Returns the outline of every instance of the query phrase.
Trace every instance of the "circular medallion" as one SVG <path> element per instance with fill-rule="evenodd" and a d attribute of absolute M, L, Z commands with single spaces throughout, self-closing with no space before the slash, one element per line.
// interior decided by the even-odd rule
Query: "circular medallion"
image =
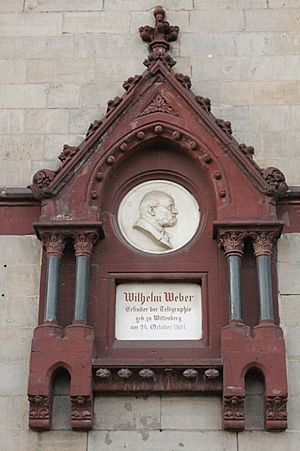
<path fill-rule="evenodd" d="M 123 236 L 131 245 L 140 250 L 146 252 L 159 254 L 172 252 L 182 247 L 191 240 L 195 234 L 200 222 L 200 214 L 198 202 L 190 192 L 180 185 L 176 183 L 164 180 L 156 180 L 142 183 L 141 183 L 128 192 L 121 202 L 118 211 L 118 224 Z"/>

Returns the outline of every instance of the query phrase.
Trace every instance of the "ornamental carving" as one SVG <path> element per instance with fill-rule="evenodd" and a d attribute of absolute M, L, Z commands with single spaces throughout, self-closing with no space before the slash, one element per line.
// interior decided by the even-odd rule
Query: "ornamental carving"
<path fill-rule="evenodd" d="M 91 421 L 92 419 L 92 400 L 91 396 L 71 396 L 71 420 L 82 421 L 87 421 L 85 420 Z"/>
<path fill-rule="evenodd" d="M 139 116 L 144 116 L 148 114 L 159 112 L 173 115 L 174 116 L 178 116 L 178 115 L 173 109 L 166 101 L 162 95 L 158 94 L 155 98 L 142 112 Z"/>
<path fill-rule="evenodd" d="M 92 123 L 91 123 L 86 134 L 86 138 L 90 137 L 102 124 L 102 121 L 96 120 Z"/>
<path fill-rule="evenodd" d="M 165 18 L 165 11 L 161 6 L 157 6 L 154 11 L 155 23 L 155 28 L 147 25 L 139 28 L 140 36 L 144 42 L 148 42 L 151 43 L 155 41 L 165 41 L 167 42 L 176 41 L 178 36 L 179 28 L 178 26 L 171 26 L 168 22 L 164 20 Z"/>
<path fill-rule="evenodd" d="M 229 121 L 225 121 L 222 119 L 216 119 L 216 123 L 227 135 L 231 136 L 232 134 L 231 122 Z"/>
<path fill-rule="evenodd" d="M 254 152 L 254 148 L 252 146 L 248 146 L 245 144 L 241 144 L 240 143 L 239 148 L 242 152 L 244 154 L 248 157 L 252 159 L 255 151 Z"/>
<path fill-rule="evenodd" d="M 170 70 L 175 64 L 176 66 L 176 61 L 167 53 L 159 53 L 151 52 L 148 56 L 144 61 L 143 63 L 148 69 L 154 64 L 158 61 L 160 61 Z"/>
<path fill-rule="evenodd" d="M 130 77 L 125 81 L 124 81 L 123 85 L 122 85 L 125 90 L 128 91 L 134 87 L 142 78 L 142 76 L 140 75 L 136 75 L 132 77 Z"/>
<path fill-rule="evenodd" d="M 191 87 L 191 81 L 190 77 L 181 73 L 176 73 L 175 76 L 178 81 L 187 89 L 190 89 Z"/>
<path fill-rule="evenodd" d="M 91 255 L 93 247 L 97 241 L 97 234 L 94 232 L 83 232 L 74 235 L 74 245 L 76 256 L 87 256 Z"/>
<path fill-rule="evenodd" d="M 244 405 L 245 397 L 243 396 L 224 396 L 223 400 L 224 416 L 224 420 L 244 420 L 245 416 L 244 411 Z"/>
<path fill-rule="evenodd" d="M 266 416 L 267 420 L 279 420 L 279 421 L 288 419 L 287 418 L 287 397 L 285 396 L 268 396 L 266 402 Z"/>
<path fill-rule="evenodd" d="M 274 232 L 254 232 L 250 234 L 250 235 L 253 240 L 254 255 L 257 257 L 259 256 L 266 255 L 270 255 L 272 254 L 272 250 L 273 244 L 277 238 L 277 234 Z"/>
<path fill-rule="evenodd" d="M 64 164 L 73 158 L 74 155 L 79 151 L 79 147 L 71 146 L 70 146 L 66 144 L 63 146 L 63 150 L 59 157 L 58 157 L 60 161 Z"/>
<path fill-rule="evenodd" d="M 57 173 L 58 172 L 48 169 L 43 169 L 34 174 L 32 185 L 28 186 L 33 192 L 37 198 L 46 197 L 47 197 L 47 189 L 48 187 L 54 179 Z"/>
<path fill-rule="evenodd" d="M 51 256 L 51 255 L 60 257 L 64 254 L 63 253 L 66 242 L 65 236 L 64 235 L 60 233 L 46 232 L 41 232 L 41 238 L 43 242 L 43 246 L 47 256 Z"/>
<path fill-rule="evenodd" d="M 30 403 L 29 414 L 29 419 L 32 420 L 37 420 L 35 419 L 44 420 L 48 420 L 50 417 L 50 413 L 49 400 L 48 396 L 40 395 L 30 396 L 29 394 L 28 398 Z"/>
<path fill-rule="evenodd" d="M 226 256 L 230 256 L 234 255 L 241 256 L 243 255 L 243 251 L 244 243 L 245 233 L 239 232 L 221 232 L 219 235 L 218 239 L 218 243 L 219 247 L 224 249 L 225 253 Z"/>
<path fill-rule="evenodd" d="M 211 100 L 208 98 L 207 98 L 200 96 L 196 96 L 195 98 L 197 102 L 202 108 L 208 112 L 211 112 Z"/>
<path fill-rule="evenodd" d="M 107 106 L 106 114 L 108 115 L 109 114 L 121 103 L 122 99 L 121 97 L 117 96 L 113 99 L 108 101 Z"/>
<path fill-rule="evenodd" d="M 284 193 L 288 190 L 288 186 L 287 186 L 284 174 L 278 169 L 274 167 L 269 167 L 269 168 L 261 170 L 261 173 L 264 179 L 268 184 L 270 188 L 269 192 L 273 194 L 276 193 L 279 195 Z"/>

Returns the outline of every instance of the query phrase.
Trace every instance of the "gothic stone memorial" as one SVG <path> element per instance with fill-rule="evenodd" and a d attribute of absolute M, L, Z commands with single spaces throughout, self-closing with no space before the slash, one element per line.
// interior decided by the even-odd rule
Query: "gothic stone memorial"
<path fill-rule="evenodd" d="M 263 378 L 265 387 L 265 427 L 269 430 L 281 430 L 287 427 L 287 390 L 284 340 L 278 317 L 275 247 L 283 226 L 277 215 L 277 202 L 287 191 L 284 175 L 274 167 L 262 169 L 253 160 L 253 148 L 237 142 L 233 137 L 230 123 L 212 116 L 210 99 L 192 94 L 190 77 L 172 70 L 176 63 L 169 54 L 170 42 L 177 40 L 179 28 L 168 24 L 162 6 L 154 10 L 155 26 L 144 26 L 139 29 L 141 39 L 149 44 L 149 54 L 144 62 L 146 69 L 142 75 L 135 75 L 123 83 L 125 94 L 108 102 L 106 116 L 90 125 L 85 138 L 77 148 L 65 145 L 59 157 L 62 164 L 57 171 L 41 169 L 34 175 L 31 190 L 41 204 L 40 218 L 33 226 L 44 247 L 41 275 L 39 322 L 33 333 L 28 392 L 30 406 L 29 421 L 31 429 L 46 430 L 51 429 L 53 381 L 61 367 L 70 373 L 71 427 L 78 430 L 90 430 L 93 423 L 93 400 L 97 393 L 123 394 L 180 393 L 221 395 L 223 400 L 223 427 L 228 430 L 243 430 L 244 424 L 245 374 L 254 369 Z"/>

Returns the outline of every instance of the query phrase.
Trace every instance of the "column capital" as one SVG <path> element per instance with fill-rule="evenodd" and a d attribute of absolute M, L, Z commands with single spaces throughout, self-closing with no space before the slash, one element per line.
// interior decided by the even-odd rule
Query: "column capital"
<path fill-rule="evenodd" d="M 269 256 L 272 254 L 272 250 L 274 242 L 275 242 L 278 237 L 278 233 L 277 233 L 273 231 L 258 231 L 256 232 L 251 232 L 250 236 L 252 239 L 254 251 L 254 254 L 256 257 L 261 256 Z"/>
<path fill-rule="evenodd" d="M 237 231 L 220 231 L 218 235 L 218 246 L 224 249 L 226 257 L 233 256 L 242 256 L 243 254 L 244 243 L 244 239 L 246 235 L 245 232 Z"/>
<path fill-rule="evenodd" d="M 74 246 L 76 257 L 83 256 L 90 256 L 92 252 L 94 246 L 98 240 L 98 234 L 95 232 L 88 231 L 90 232 L 79 231 L 81 232 L 77 232 L 73 233 L 74 245 Z"/>
<path fill-rule="evenodd" d="M 43 247 L 48 257 L 49 256 L 56 256 L 61 257 L 63 254 L 64 249 L 66 242 L 66 238 L 63 233 L 55 232 L 45 231 L 40 233 L 40 237 L 43 243 Z"/>

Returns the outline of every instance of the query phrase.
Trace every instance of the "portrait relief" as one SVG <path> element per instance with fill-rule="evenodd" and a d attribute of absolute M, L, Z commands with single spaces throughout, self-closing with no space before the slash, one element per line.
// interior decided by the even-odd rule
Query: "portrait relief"
<path fill-rule="evenodd" d="M 148 182 L 141 183 L 127 193 L 120 204 L 118 212 L 118 223 L 121 232 L 126 241 L 141 251 L 152 253 L 167 253 L 178 249 L 190 241 L 195 234 L 199 225 L 200 219 L 200 213 L 198 204 L 196 200 L 188 190 L 180 185 L 166 180 L 156 180 Z"/>

